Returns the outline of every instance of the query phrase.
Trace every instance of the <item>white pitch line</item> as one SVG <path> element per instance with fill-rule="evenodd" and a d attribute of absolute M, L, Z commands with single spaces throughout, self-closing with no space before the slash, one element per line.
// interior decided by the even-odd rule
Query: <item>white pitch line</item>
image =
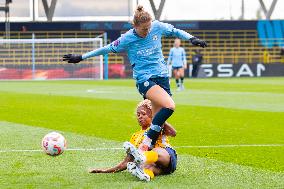
<path fill-rule="evenodd" d="M 179 148 L 177 149 L 184 148 L 227 148 L 246 147 L 284 147 L 284 144 L 241 144 L 237 145 L 221 145 L 195 146 L 176 146 L 172 148 Z M 113 150 L 121 150 L 124 148 L 120 148 L 116 147 L 118 148 L 74 148 L 66 149 L 66 151 L 96 151 Z M 0 153 L 21 152 L 41 152 L 44 150 L 36 149 L 8 149 L 6 150 L 0 150 Z"/>
<path fill-rule="evenodd" d="M 20 150 L 22 149 L 17 150 L 15 149 L 10 149 L 12 150 L 6 149 L 8 150 L 0 150 L 0 153 L 4 153 L 15 152 L 39 152 L 43 150 L 26 149 L 24 150 L 25 149 Z"/>

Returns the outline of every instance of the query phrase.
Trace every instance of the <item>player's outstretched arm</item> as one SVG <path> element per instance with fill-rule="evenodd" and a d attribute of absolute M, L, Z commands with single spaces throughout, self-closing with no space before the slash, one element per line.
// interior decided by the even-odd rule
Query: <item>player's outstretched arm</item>
<path fill-rule="evenodd" d="M 133 161 L 133 157 L 132 156 L 128 154 L 123 161 L 118 164 L 115 166 L 110 168 L 102 169 L 93 169 L 89 170 L 89 173 L 114 173 L 122 171 L 126 169 L 127 167 L 127 163 Z"/>
<path fill-rule="evenodd" d="M 196 46 L 200 46 L 200 47 L 204 48 L 208 46 L 206 42 L 206 41 L 196 38 L 198 37 L 193 36 L 190 34 L 182 30 L 181 30 L 174 28 L 173 29 L 173 35 L 184 40 L 190 40 L 191 43 Z"/>
<path fill-rule="evenodd" d="M 108 54 L 109 53 L 117 53 L 125 51 L 125 48 L 126 50 L 128 44 L 126 39 L 122 37 L 119 37 L 118 39 L 107 45 L 100 48 L 86 53 L 82 55 L 74 54 L 67 54 L 63 56 L 63 61 L 65 61 L 69 63 L 78 63 L 81 61 L 91 57 Z"/>
<path fill-rule="evenodd" d="M 107 53 L 114 52 L 111 48 L 111 44 L 100 48 L 86 53 L 82 55 L 76 54 L 67 54 L 63 56 L 63 61 L 66 61 L 68 63 L 76 63 L 74 64 L 81 62 L 81 61 L 91 57 L 102 55 L 109 54 Z"/>
<path fill-rule="evenodd" d="M 161 22 L 159 22 L 160 26 L 160 27 L 162 31 L 165 36 L 173 36 L 179 38 L 183 40 L 190 40 L 190 41 L 193 45 L 202 47 L 204 48 L 208 46 L 206 42 L 203 40 L 199 39 L 194 36 L 190 34 L 185 31 L 176 28 L 175 29 L 173 25 Z"/>
<path fill-rule="evenodd" d="M 181 30 L 174 28 L 173 29 L 173 35 L 184 40 L 189 40 L 193 45 L 202 47 L 203 48 L 207 47 L 208 46 L 206 42 L 206 41 L 200 39 L 182 30 Z"/>

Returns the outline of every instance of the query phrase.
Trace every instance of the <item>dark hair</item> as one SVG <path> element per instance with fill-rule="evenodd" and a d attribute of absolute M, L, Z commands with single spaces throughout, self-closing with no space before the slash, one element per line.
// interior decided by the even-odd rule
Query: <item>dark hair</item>
<path fill-rule="evenodd" d="M 134 14 L 133 23 L 134 26 L 138 26 L 142 23 L 146 23 L 152 20 L 152 18 L 150 14 L 146 11 L 144 10 L 143 6 L 139 5 L 136 9 L 136 10 Z"/>

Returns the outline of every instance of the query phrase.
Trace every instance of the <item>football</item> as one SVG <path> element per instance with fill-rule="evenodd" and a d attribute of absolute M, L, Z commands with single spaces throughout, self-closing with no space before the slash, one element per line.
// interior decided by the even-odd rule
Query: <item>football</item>
<path fill-rule="evenodd" d="M 42 148 L 46 154 L 53 156 L 56 156 L 61 154 L 65 151 L 66 147 L 66 141 L 64 137 L 64 136 L 59 133 L 55 132 L 51 132 L 44 136 L 42 140 Z"/>

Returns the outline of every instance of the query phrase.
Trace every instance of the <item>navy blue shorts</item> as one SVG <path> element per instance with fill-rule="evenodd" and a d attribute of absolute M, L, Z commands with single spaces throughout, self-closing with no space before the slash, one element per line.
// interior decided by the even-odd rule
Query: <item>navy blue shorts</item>
<path fill-rule="evenodd" d="M 143 97 L 145 100 L 146 98 L 146 94 L 149 89 L 153 86 L 155 85 L 159 85 L 162 88 L 171 96 L 172 96 L 170 89 L 169 77 L 156 77 L 155 78 L 151 78 L 146 81 L 142 83 L 136 83 L 136 86 L 139 92 Z"/>
<path fill-rule="evenodd" d="M 165 174 L 169 174 L 173 173 L 176 169 L 177 163 L 177 155 L 175 150 L 169 147 L 166 147 L 165 149 L 168 153 L 170 156 L 170 162 L 168 167 L 163 170 L 164 175 Z"/>
<path fill-rule="evenodd" d="M 177 67 L 172 67 L 173 70 L 179 70 L 177 69 L 183 68 L 183 66 L 179 66 Z"/>

